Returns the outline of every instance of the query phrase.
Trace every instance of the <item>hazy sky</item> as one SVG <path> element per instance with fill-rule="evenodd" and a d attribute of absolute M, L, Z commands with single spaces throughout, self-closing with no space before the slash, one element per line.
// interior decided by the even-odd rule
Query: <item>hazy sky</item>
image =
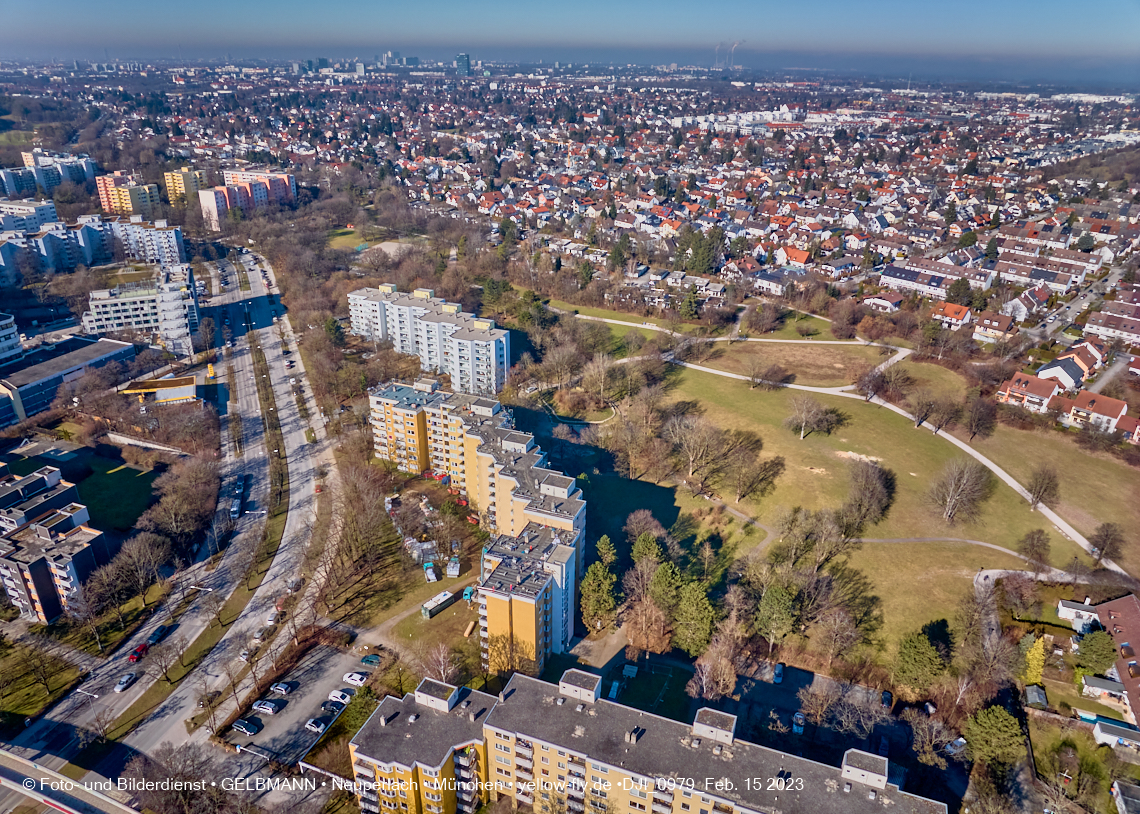
<path fill-rule="evenodd" d="M 891 71 L 913 67 L 977 75 L 990 71 L 1012 79 L 1049 69 L 1054 78 L 1071 69 L 1084 80 L 1101 76 L 1108 81 L 1140 80 L 1140 2 L 1136 0 L 1094 0 L 1090 2 L 1001 0 L 979 6 L 920 0 L 817 0 L 809 3 L 756 0 L 658 0 L 654 2 L 474 0 L 426 0 L 419 2 L 336 0 L 197 0 L 191 3 L 162 0 L 53 0 L 48 16 L 38 4 L 8 0 L 4 14 L 4 56 L 102 58 L 105 48 L 112 58 L 255 56 L 286 58 L 372 56 L 389 49 L 430 58 L 445 58 L 462 49 L 477 59 L 509 59 L 657 61 L 712 64 L 717 43 L 739 41 L 735 62 L 748 67 L 817 67 L 866 70 L 880 64 Z"/>

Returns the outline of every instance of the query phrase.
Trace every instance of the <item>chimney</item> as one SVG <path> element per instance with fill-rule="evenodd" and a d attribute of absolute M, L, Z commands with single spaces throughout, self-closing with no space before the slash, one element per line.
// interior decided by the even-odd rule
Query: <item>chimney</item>
<path fill-rule="evenodd" d="M 388 722 L 387 716 L 382 715 L 379 720 L 379 725 L 383 727 L 387 726 L 387 720 Z"/>
<path fill-rule="evenodd" d="M 468 720 L 473 723 L 476 719 L 476 712 L 471 710 L 468 714 Z"/>

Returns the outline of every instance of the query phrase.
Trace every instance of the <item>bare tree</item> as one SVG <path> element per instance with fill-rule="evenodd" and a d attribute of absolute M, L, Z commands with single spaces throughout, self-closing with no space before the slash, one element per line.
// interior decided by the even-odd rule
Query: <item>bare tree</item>
<path fill-rule="evenodd" d="M 914 421 L 914 427 L 919 427 L 932 415 L 937 405 L 937 401 L 934 395 L 928 390 L 924 388 L 914 391 L 908 400 L 908 405 L 910 406 Z"/>
<path fill-rule="evenodd" d="M 946 768 L 946 762 L 941 753 L 944 747 L 955 739 L 954 733 L 945 727 L 941 721 L 928 715 L 916 708 L 910 707 L 902 712 L 901 717 L 910 726 L 912 734 L 912 747 L 920 763 L 942 769 Z"/>
<path fill-rule="evenodd" d="M 206 593 L 202 600 L 203 605 L 210 617 L 210 624 L 212 628 L 215 621 L 219 624 L 225 624 L 221 618 L 221 613 L 225 605 L 225 598 L 218 591 L 214 590 Z"/>
<path fill-rule="evenodd" d="M 699 416 L 684 415 L 672 418 L 664 427 L 664 438 L 671 443 L 687 466 L 688 476 L 691 478 L 717 459 L 722 450 L 724 433 L 709 421 Z"/>
<path fill-rule="evenodd" d="M 425 676 L 444 683 L 454 683 L 459 673 L 459 661 L 446 643 L 440 642 L 428 648 L 426 652 L 420 657 L 422 671 Z"/>
<path fill-rule="evenodd" d="M 780 456 L 765 460 L 748 450 L 740 448 L 728 459 L 728 469 L 735 494 L 735 502 L 738 503 L 743 499 L 755 496 L 761 497 L 769 493 L 775 486 L 776 481 L 786 468 L 784 458 Z"/>
<path fill-rule="evenodd" d="M 943 397 L 935 400 L 929 416 L 929 421 L 933 428 L 935 435 L 945 428 L 954 424 L 961 413 L 961 407 L 951 399 Z"/>
<path fill-rule="evenodd" d="M 1050 464 L 1042 464 L 1034 469 L 1030 476 L 1027 487 L 1030 498 L 1030 510 L 1035 510 L 1039 504 L 1051 505 L 1059 499 L 1060 493 L 1060 481 L 1056 471 Z"/>
<path fill-rule="evenodd" d="M 846 609 L 838 607 L 825 612 L 818 620 L 815 629 L 827 658 L 827 664 L 829 668 L 835 656 L 855 645 L 861 639 L 861 634 L 857 626 Z"/>
<path fill-rule="evenodd" d="M 1032 567 L 1035 574 L 1039 574 L 1048 568 L 1050 548 L 1049 537 L 1047 532 L 1041 529 L 1034 529 L 1023 536 L 1018 544 L 1018 551 Z"/>
<path fill-rule="evenodd" d="M 978 461 L 966 458 L 958 458 L 949 462 L 929 489 L 927 496 L 929 502 L 940 510 L 943 518 L 948 523 L 953 523 L 959 520 L 974 520 L 980 512 L 982 503 L 989 494 L 991 481 L 991 475 L 988 469 Z"/>
<path fill-rule="evenodd" d="M 876 367 L 866 371 L 856 380 L 856 387 L 864 396 L 866 401 L 870 401 L 887 390 L 887 380 L 883 373 Z"/>
<path fill-rule="evenodd" d="M 75 623 L 90 635 L 95 642 L 100 653 L 104 652 L 100 632 L 100 619 L 98 607 L 93 604 L 85 586 L 81 586 L 68 600 L 68 614 Z"/>
<path fill-rule="evenodd" d="M 801 688 L 796 694 L 800 702 L 801 710 L 808 721 L 817 726 L 821 726 L 827 719 L 832 710 L 840 700 L 841 696 L 840 689 L 832 681 L 818 679 L 810 685 Z"/>
<path fill-rule="evenodd" d="M 1117 523 L 1102 523 L 1096 527 L 1088 539 L 1095 550 L 1095 557 L 1098 567 L 1104 559 L 1114 560 L 1120 556 L 1125 538 L 1123 530 Z"/>
<path fill-rule="evenodd" d="M 595 394 L 601 399 L 605 398 L 609 373 L 614 363 L 611 357 L 603 353 L 597 353 L 585 366 L 582 373 L 582 385 L 584 389 Z"/>
<path fill-rule="evenodd" d="M 156 678 L 160 678 L 171 684 L 169 670 L 180 660 L 178 650 L 169 642 L 163 642 L 152 647 L 147 654 L 146 663 L 147 670 Z"/>
<path fill-rule="evenodd" d="M 21 642 L 22 646 L 18 652 L 19 656 L 19 663 L 22 667 L 25 674 L 30 674 L 35 682 L 41 686 L 49 696 L 51 692 L 51 679 L 58 674 L 60 665 L 56 654 L 58 647 L 52 640 L 42 636 L 26 636 Z"/>
<path fill-rule="evenodd" d="M 976 436 L 981 435 L 985 438 L 992 433 L 996 424 L 996 405 L 988 399 L 979 396 L 971 400 L 967 406 L 965 413 L 965 427 L 969 434 L 969 440 L 972 442 Z"/>
<path fill-rule="evenodd" d="M 846 686 L 841 697 L 832 710 L 832 717 L 838 730 L 852 734 L 860 738 L 868 738 L 876 725 L 888 719 L 890 715 L 877 698 L 862 688 Z"/>
<path fill-rule="evenodd" d="M 785 425 L 794 431 L 798 432 L 801 440 L 819 428 L 826 412 L 824 406 L 817 400 L 811 396 L 797 395 L 790 400 L 791 413 L 785 421 Z"/>
<path fill-rule="evenodd" d="M 749 388 L 750 390 L 763 383 L 763 374 L 765 366 L 762 357 L 758 355 L 749 355 L 745 362 L 745 374 L 749 382 Z"/>
<path fill-rule="evenodd" d="M 714 701 L 726 696 L 735 688 L 736 674 L 731 663 L 722 658 L 705 653 L 694 665 L 694 675 L 686 685 L 686 693 L 691 697 Z"/>

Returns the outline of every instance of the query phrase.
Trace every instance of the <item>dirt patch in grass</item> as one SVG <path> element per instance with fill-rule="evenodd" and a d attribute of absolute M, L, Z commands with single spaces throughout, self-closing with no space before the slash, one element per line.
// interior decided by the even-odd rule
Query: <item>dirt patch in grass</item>
<path fill-rule="evenodd" d="M 831 345 L 781 344 L 771 343 L 744 342 L 734 344 L 706 365 L 710 367 L 741 375 L 748 375 L 749 366 L 757 362 L 762 366 L 779 365 L 795 377 L 790 382 L 806 386 L 827 387 L 844 386 L 852 383 L 862 371 L 879 363 L 882 359 L 877 348 L 857 345 L 850 347 Z"/>

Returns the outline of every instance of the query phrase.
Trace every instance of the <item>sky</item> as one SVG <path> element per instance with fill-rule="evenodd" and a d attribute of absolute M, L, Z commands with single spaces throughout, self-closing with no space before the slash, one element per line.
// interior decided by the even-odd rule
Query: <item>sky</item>
<path fill-rule="evenodd" d="M 713 65 L 736 41 L 735 63 L 751 69 L 809 68 L 896 73 L 915 72 L 927 78 L 1017 80 L 1037 78 L 1140 85 L 1140 0 L 1091 0 L 1077 4 L 1067 0 L 1005 0 L 979 5 L 913 0 L 815 0 L 809 3 L 762 0 L 663 0 L 628 2 L 609 0 L 424 0 L 417 2 L 382 0 L 196 0 L 192 3 L 155 0 L 53 0 L 50 19 L 37 4 L 8 0 L 4 13 L 5 45 L 0 58 L 124 59 L 250 57 L 289 59 L 358 57 L 368 61 L 387 50 L 434 59 L 450 58 L 462 50 L 477 60 L 603 61 Z"/>

